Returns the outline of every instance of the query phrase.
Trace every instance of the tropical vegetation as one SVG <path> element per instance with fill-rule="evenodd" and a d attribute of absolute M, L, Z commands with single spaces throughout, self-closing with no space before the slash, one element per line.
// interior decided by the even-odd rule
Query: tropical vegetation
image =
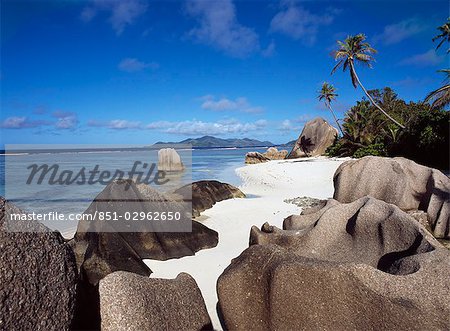
<path fill-rule="evenodd" d="M 334 101 L 338 95 L 334 86 L 326 82 L 325 81 L 322 85 L 321 89 L 318 94 L 318 97 L 319 101 L 324 101 L 324 102 L 326 106 L 330 111 L 342 135 L 344 134 L 344 133 L 340 124 L 333 110 L 331 105 L 332 101 Z"/>
<path fill-rule="evenodd" d="M 425 101 L 426 102 L 431 102 L 432 107 L 437 109 L 445 107 L 450 104 L 450 69 L 441 69 L 443 70 L 439 70 L 439 72 L 443 72 L 446 76 L 443 86 L 431 92 L 426 96 Z"/>
<path fill-rule="evenodd" d="M 388 156 L 403 156 L 420 163 L 439 168 L 448 169 L 449 155 L 449 133 L 450 113 L 442 109 L 433 108 L 428 104 L 421 102 L 404 102 L 391 88 L 387 87 L 382 90 L 372 90 L 367 92 L 384 108 L 388 110 L 391 114 L 405 123 L 405 130 L 389 122 L 381 113 L 375 111 L 375 106 L 364 97 L 346 113 L 342 125 L 344 132 L 343 136 L 336 140 L 335 144 L 326 151 L 329 156 L 343 156 L 362 157 L 367 155 Z"/>
<path fill-rule="evenodd" d="M 338 61 L 331 73 L 333 74 L 336 70 L 342 67 L 344 72 L 348 69 L 350 73 L 352 83 L 355 88 L 359 85 L 372 104 L 391 121 L 400 127 L 406 128 L 391 116 L 376 103 L 361 82 L 356 72 L 355 66 L 356 62 L 365 65 L 372 69 L 372 63 L 374 60 L 373 54 L 378 52 L 366 41 L 366 36 L 363 34 L 358 34 L 356 35 L 347 37 L 344 42 L 338 40 L 339 49 L 333 52 L 335 60 Z"/>
<path fill-rule="evenodd" d="M 419 163 L 442 169 L 449 170 L 449 142 L 450 112 L 445 109 L 450 103 L 450 69 L 438 70 L 446 75 L 443 86 L 429 93 L 423 101 L 408 103 L 401 99 L 394 90 L 388 87 L 381 89 L 367 90 L 362 84 L 355 70 L 355 64 L 359 63 L 372 68 L 373 56 L 377 51 L 369 45 L 364 34 L 360 34 L 353 36 L 349 36 L 343 41 L 338 41 L 339 48 L 333 54 L 337 63 L 333 69 L 332 74 L 341 67 L 345 71 L 349 70 L 352 84 L 356 88 L 360 86 L 365 95 L 356 104 L 347 111 L 340 124 L 331 106 L 337 97 L 336 89 L 330 83 L 323 83 L 318 98 L 323 101 L 331 112 L 341 132 L 341 136 L 337 138 L 334 145 L 327 149 L 327 154 L 331 156 L 350 156 L 358 158 L 368 155 L 387 156 L 402 156 L 414 160 Z M 450 18 L 446 23 L 438 28 L 441 33 L 432 39 L 439 42 L 435 49 L 441 48 L 445 41 L 450 42 Z"/>
<path fill-rule="evenodd" d="M 446 76 L 443 86 L 429 93 L 425 98 L 425 102 L 432 102 L 431 104 L 433 108 L 438 108 L 445 107 L 450 104 L 450 69 L 444 69 L 437 71 L 442 73 Z M 439 44 L 436 47 L 436 51 L 442 46 L 445 41 L 450 42 L 450 18 L 448 18 L 446 23 L 437 28 L 441 33 L 432 39 L 433 41 L 440 40 Z M 447 51 L 447 55 L 450 51 L 450 47 Z"/>
<path fill-rule="evenodd" d="M 442 46 L 445 41 L 450 42 L 450 18 L 448 18 L 446 23 L 445 23 L 441 26 L 437 28 L 440 32 L 440 34 L 436 36 L 432 39 L 433 41 L 440 40 L 439 44 L 436 47 L 436 49 L 438 49 Z M 447 53 L 449 53 L 450 51 L 450 49 L 447 49 Z"/>

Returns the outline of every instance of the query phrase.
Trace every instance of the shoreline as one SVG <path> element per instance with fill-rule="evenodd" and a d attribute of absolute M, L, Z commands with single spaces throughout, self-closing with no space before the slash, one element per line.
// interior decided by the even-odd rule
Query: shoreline
<path fill-rule="evenodd" d="M 334 159 L 318 157 L 304 159 L 301 163 L 294 160 L 276 160 L 258 164 L 246 165 L 235 169 L 236 174 L 241 178 L 242 182 L 239 188 L 246 194 L 248 198 L 227 200 L 216 203 L 211 209 L 204 211 L 198 221 L 219 233 L 219 243 L 216 247 L 199 251 L 193 256 L 163 261 L 145 259 L 144 261 L 153 272 L 149 278 L 167 278 L 172 279 L 182 272 L 189 273 L 196 281 L 204 298 L 215 329 L 222 329 L 216 309 L 217 301 L 216 285 L 217 279 L 232 260 L 248 247 L 250 229 L 254 225 L 259 227 L 266 222 L 281 228 L 283 219 L 293 214 L 298 214 L 302 211 L 298 206 L 284 202 L 285 199 L 306 196 L 322 199 L 333 197 L 333 175 L 338 166 L 347 159 Z"/>

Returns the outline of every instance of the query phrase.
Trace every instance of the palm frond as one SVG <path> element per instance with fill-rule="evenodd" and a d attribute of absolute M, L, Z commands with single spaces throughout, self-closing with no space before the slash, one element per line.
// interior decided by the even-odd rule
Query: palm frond
<path fill-rule="evenodd" d="M 348 68 L 349 64 L 349 61 L 345 61 L 344 64 L 343 69 L 344 73 Z"/>
<path fill-rule="evenodd" d="M 331 74 L 335 74 L 333 73 L 342 66 L 344 62 L 344 60 L 340 60 L 335 66 L 332 70 L 331 73 Z"/>
<path fill-rule="evenodd" d="M 450 42 L 450 18 L 448 18 L 446 23 L 437 28 L 441 33 L 433 38 L 432 39 L 433 42 L 437 41 L 435 40 L 440 40 L 439 44 L 436 46 L 436 50 L 440 48 L 443 44 L 445 41 Z M 448 48 L 447 53 L 450 52 L 450 48 L 449 50 Z"/>
<path fill-rule="evenodd" d="M 432 108 L 439 108 L 444 107 L 450 104 L 450 85 L 448 84 L 447 84 L 429 93 L 426 97 L 424 101 L 427 102 L 433 101 L 432 102 L 431 104 Z"/>
<path fill-rule="evenodd" d="M 358 53 L 359 54 L 355 54 L 355 58 L 362 62 L 373 62 L 375 61 L 374 57 L 368 54 Z"/>
<path fill-rule="evenodd" d="M 346 60 L 342 63 L 340 62 L 333 68 L 332 73 L 342 66 L 345 72 L 348 68 L 348 61 L 353 60 L 360 63 L 367 65 L 371 67 L 370 63 L 375 61 L 374 57 L 371 55 L 377 52 L 369 43 L 365 41 L 367 37 L 363 34 L 358 34 L 353 36 L 349 36 L 343 41 L 337 41 L 339 48 L 335 51 L 333 53 L 335 60 Z M 352 79 L 353 83 L 354 81 L 353 77 Z"/>

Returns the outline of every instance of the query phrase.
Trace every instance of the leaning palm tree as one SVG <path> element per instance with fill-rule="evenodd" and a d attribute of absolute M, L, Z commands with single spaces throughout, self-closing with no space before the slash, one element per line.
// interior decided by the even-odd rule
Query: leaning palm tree
<path fill-rule="evenodd" d="M 439 44 L 436 46 L 436 50 L 440 48 L 443 44 L 445 41 L 450 42 L 450 18 L 448 18 L 446 23 L 441 26 L 437 28 L 440 32 L 440 34 L 433 38 L 432 41 L 440 40 Z M 447 52 L 448 54 L 450 51 L 450 49 L 448 49 Z"/>
<path fill-rule="evenodd" d="M 355 61 L 366 65 L 371 68 L 371 62 L 375 61 L 372 55 L 378 51 L 371 47 L 369 43 L 365 42 L 366 38 L 365 34 L 358 34 L 356 35 L 347 37 L 344 42 L 338 41 L 339 49 L 333 53 L 335 60 L 338 62 L 331 72 L 332 74 L 342 66 L 344 72 L 349 68 L 352 83 L 355 88 L 359 85 L 373 105 L 380 111 L 390 120 L 404 130 L 405 127 L 393 118 L 379 106 L 361 83 L 355 69 Z"/>
<path fill-rule="evenodd" d="M 450 69 L 441 69 L 443 70 L 439 70 L 439 72 L 443 72 L 446 76 L 444 83 L 445 85 L 441 87 L 436 90 L 429 93 L 425 99 L 425 102 L 429 102 L 432 101 L 432 105 L 431 103 L 432 108 L 439 108 L 444 107 L 450 104 Z"/>
<path fill-rule="evenodd" d="M 318 97 L 319 101 L 323 100 L 326 106 L 330 111 L 331 112 L 338 127 L 343 137 L 344 133 L 340 124 L 331 106 L 331 102 L 335 100 L 338 95 L 334 86 L 333 85 L 326 82 L 323 82 L 321 90 L 317 93 L 319 93 Z"/>

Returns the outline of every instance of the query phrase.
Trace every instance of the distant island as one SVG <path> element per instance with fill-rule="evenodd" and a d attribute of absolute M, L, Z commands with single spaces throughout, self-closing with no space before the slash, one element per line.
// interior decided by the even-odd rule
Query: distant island
<path fill-rule="evenodd" d="M 196 148 L 230 148 L 234 147 L 238 148 L 247 147 L 261 147 L 284 146 L 292 146 L 295 140 L 286 144 L 280 145 L 275 144 L 269 141 L 262 141 L 254 139 L 245 138 L 239 139 L 237 138 L 223 139 L 211 136 L 204 136 L 199 138 L 190 138 L 177 142 L 158 142 L 154 145 L 171 144 L 189 144 Z M 287 144 L 292 143 L 292 145 Z"/>
<path fill-rule="evenodd" d="M 119 151 L 138 151 L 159 148 L 159 145 L 166 145 L 183 144 L 190 145 L 194 148 L 200 149 L 217 148 L 233 148 L 266 147 L 291 148 L 295 143 L 295 139 L 284 144 L 275 144 L 269 141 L 261 141 L 256 139 L 244 138 L 241 139 L 237 138 L 223 139 L 211 136 L 204 136 L 199 138 L 190 138 L 177 142 L 156 142 L 155 144 L 141 147 L 131 147 L 133 146 L 125 147 L 121 146 L 115 147 L 109 147 L 103 146 L 96 148 L 89 147 L 85 148 L 48 149 L 40 149 L 36 148 L 32 149 L 12 149 L 8 150 L 0 149 L 0 155 L 28 154 L 43 153 L 64 153 L 68 152 L 79 153 L 98 151 L 99 152 L 112 151 L 110 152 Z"/>

